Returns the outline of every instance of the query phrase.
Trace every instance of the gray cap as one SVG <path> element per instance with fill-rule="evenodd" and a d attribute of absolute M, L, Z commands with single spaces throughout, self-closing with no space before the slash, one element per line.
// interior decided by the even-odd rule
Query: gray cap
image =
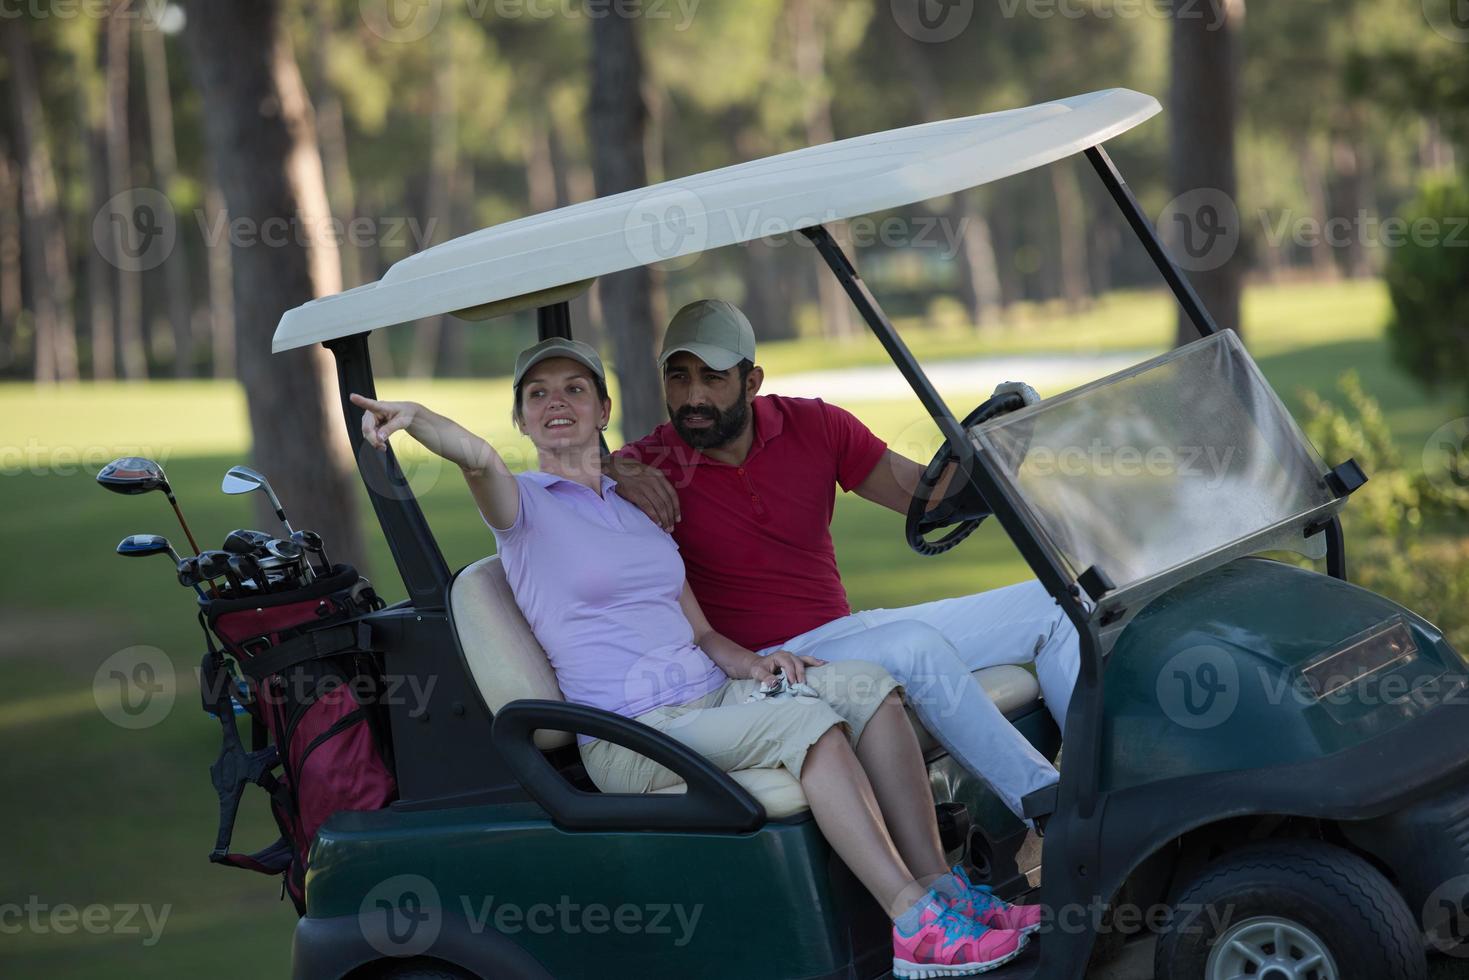
<path fill-rule="evenodd" d="M 513 384 L 518 386 L 527 372 L 536 364 L 547 359 L 559 357 L 569 358 L 582 364 L 592 371 L 597 378 L 605 382 L 605 371 L 599 356 L 592 347 L 584 343 L 566 338 L 548 338 L 521 352 L 517 357 L 513 377 Z"/>
<path fill-rule="evenodd" d="M 693 354 L 715 371 L 725 371 L 746 359 L 755 360 L 755 336 L 749 320 L 739 308 L 723 300 L 699 300 L 685 306 L 674 315 L 666 331 L 659 363 L 662 367 L 675 352 L 686 351 Z"/>

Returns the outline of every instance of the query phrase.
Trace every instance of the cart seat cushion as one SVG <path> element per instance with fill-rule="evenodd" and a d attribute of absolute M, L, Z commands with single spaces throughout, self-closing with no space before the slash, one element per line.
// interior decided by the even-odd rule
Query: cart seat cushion
<path fill-rule="evenodd" d="M 525 698 L 564 700 L 552 667 L 514 599 L 497 555 L 473 563 L 458 574 L 450 590 L 450 611 L 469 670 L 489 710 L 496 713 L 508 702 Z M 760 801 L 771 818 L 790 816 L 807 808 L 798 780 L 783 769 L 750 769 L 730 774 Z M 1007 718 L 1029 709 L 1041 696 L 1034 674 L 1019 666 L 1004 665 L 977 670 L 973 674 Z M 573 734 L 545 730 L 535 733 L 536 745 L 545 751 L 574 743 Z M 926 754 L 938 745 L 909 709 L 910 718 Z M 680 782 L 658 792 L 684 792 L 684 784 Z"/>

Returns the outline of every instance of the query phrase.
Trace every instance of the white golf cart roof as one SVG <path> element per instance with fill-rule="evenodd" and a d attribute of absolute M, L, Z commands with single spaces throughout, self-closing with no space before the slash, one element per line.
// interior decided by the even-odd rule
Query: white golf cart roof
<path fill-rule="evenodd" d="M 286 313 L 275 332 L 271 350 L 280 352 L 447 312 L 479 319 L 559 302 L 584 290 L 597 276 L 940 197 L 1049 164 L 1115 137 L 1161 111 L 1155 98 L 1128 89 L 1109 89 L 1029 107 L 937 122 L 856 137 L 686 177 L 496 225 L 427 249 L 392 265 L 380 281 L 312 301 Z"/>

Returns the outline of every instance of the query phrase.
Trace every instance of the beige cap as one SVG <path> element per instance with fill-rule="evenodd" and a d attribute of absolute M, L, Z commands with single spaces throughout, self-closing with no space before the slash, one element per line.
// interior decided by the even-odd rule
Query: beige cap
<path fill-rule="evenodd" d="M 593 372 L 597 378 L 605 382 L 605 372 L 600 358 L 595 349 L 584 343 L 566 338 L 555 337 L 542 341 L 520 353 L 517 358 L 513 376 L 513 384 L 518 386 L 527 372 L 536 364 L 547 359 L 558 357 L 566 357 L 581 363 Z"/>
<path fill-rule="evenodd" d="M 724 371 L 747 359 L 753 362 L 755 358 L 755 336 L 749 320 L 739 308 L 723 300 L 699 300 L 685 306 L 674 315 L 666 331 L 659 363 L 662 367 L 675 352 L 686 351 L 695 355 L 715 371 Z"/>

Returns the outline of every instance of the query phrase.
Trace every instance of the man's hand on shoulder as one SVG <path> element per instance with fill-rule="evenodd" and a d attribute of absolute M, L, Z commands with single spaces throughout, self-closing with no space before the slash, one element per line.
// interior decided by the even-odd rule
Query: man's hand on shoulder
<path fill-rule="evenodd" d="M 615 481 L 618 495 L 636 506 L 661 528 L 671 533 L 681 516 L 677 491 L 659 469 L 626 456 L 612 455 L 603 458 L 603 471 Z"/>

